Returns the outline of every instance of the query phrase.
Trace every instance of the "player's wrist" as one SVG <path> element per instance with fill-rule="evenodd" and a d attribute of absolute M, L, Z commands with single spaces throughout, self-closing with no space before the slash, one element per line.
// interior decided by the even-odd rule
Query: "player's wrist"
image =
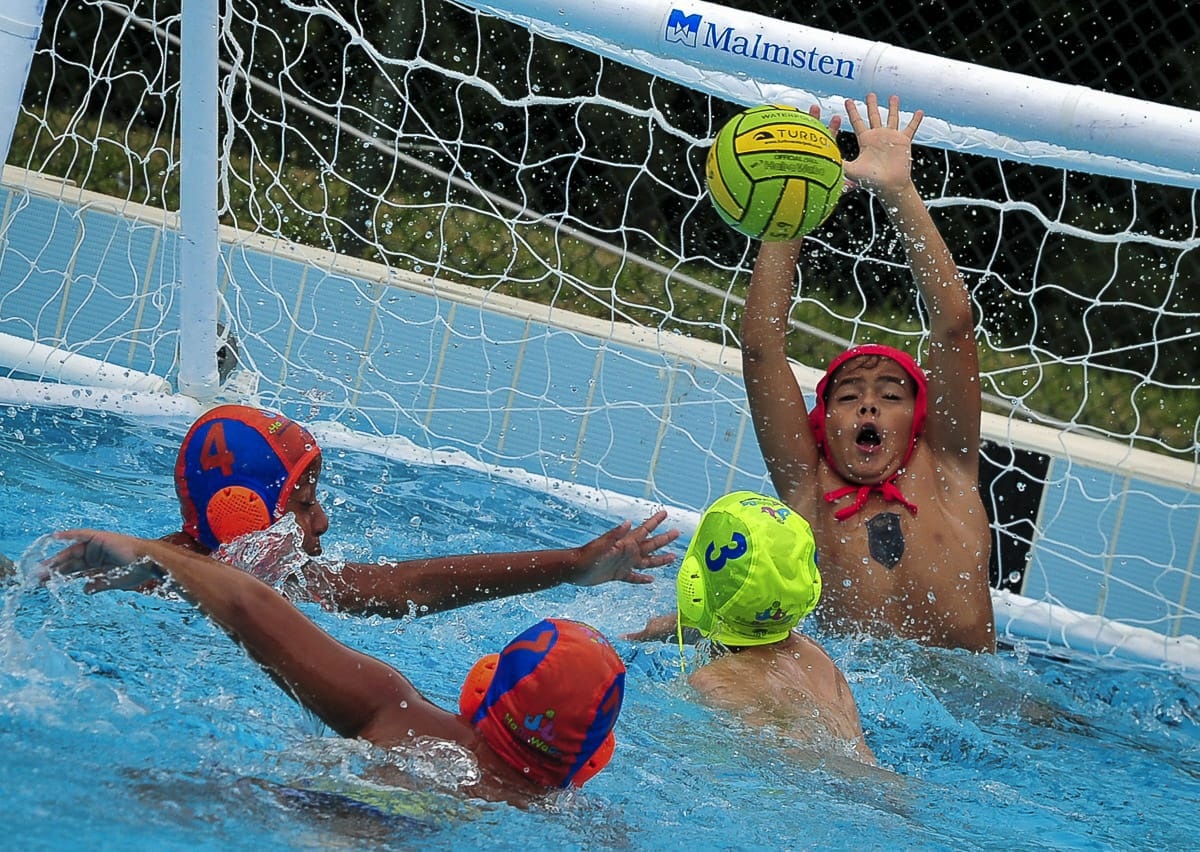
<path fill-rule="evenodd" d="M 902 212 L 909 205 L 915 203 L 923 206 L 923 201 L 913 181 L 910 178 L 897 184 L 881 186 L 875 190 L 877 196 L 891 214 Z"/>

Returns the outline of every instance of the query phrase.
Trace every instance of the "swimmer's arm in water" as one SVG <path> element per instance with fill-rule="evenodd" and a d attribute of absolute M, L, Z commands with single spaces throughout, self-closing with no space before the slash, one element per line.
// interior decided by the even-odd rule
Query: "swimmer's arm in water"
<path fill-rule="evenodd" d="M 163 569 L 213 621 L 219 625 L 303 704 L 316 713 L 341 736 L 362 738 L 388 746 L 422 734 L 453 739 L 455 717 L 427 701 L 403 675 L 385 663 L 347 647 L 326 633 L 272 588 L 237 568 L 163 542 L 92 530 L 70 530 L 56 534 L 58 538 L 76 541 L 50 560 L 50 568 L 61 573 L 83 574 L 149 559 Z"/>
<path fill-rule="evenodd" d="M 307 577 L 315 592 L 338 609 L 349 612 L 399 616 L 440 611 L 492 598 L 516 595 L 550 588 L 563 583 L 587 586 L 613 581 L 639 584 L 652 582 L 652 576 L 642 572 L 670 564 L 675 556 L 659 552 L 679 537 L 678 529 L 654 534 L 668 513 L 660 510 L 635 528 L 628 520 L 579 548 L 487 554 L 470 554 L 379 564 L 348 564 L 338 572 L 311 570 Z"/>
<path fill-rule="evenodd" d="M 66 548 L 42 566 L 42 570 L 36 578 L 42 582 L 47 581 L 52 574 L 69 578 L 86 578 L 85 591 L 90 594 L 101 591 L 117 590 L 149 592 L 161 586 L 167 575 L 159 566 L 146 560 L 139 560 L 126 564 L 108 561 L 101 563 L 88 563 L 75 555 L 82 552 L 80 545 Z"/>
<path fill-rule="evenodd" d="M 621 638 L 628 641 L 677 641 L 677 633 L 678 617 L 677 613 L 671 613 L 650 618 L 645 627 L 638 631 L 621 635 Z M 698 629 L 686 626 L 683 630 L 683 643 L 693 645 L 699 642 L 703 636 Z"/>
<path fill-rule="evenodd" d="M 622 635 L 621 638 L 628 641 L 664 641 L 675 637 L 677 624 L 677 613 L 669 614 L 651 617 L 644 628 L 638 631 Z"/>

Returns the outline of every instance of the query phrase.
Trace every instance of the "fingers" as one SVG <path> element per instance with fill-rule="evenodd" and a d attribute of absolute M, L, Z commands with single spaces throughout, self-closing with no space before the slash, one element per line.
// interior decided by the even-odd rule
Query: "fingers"
<path fill-rule="evenodd" d="M 675 631 L 677 614 L 673 614 L 651 617 L 643 629 L 624 634 L 620 638 L 630 641 L 649 641 L 663 639 L 669 636 Z"/>
<path fill-rule="evenodd" d="M 890 95 L 888 103 L 888 111 L 887 126 L 891 129 L 898 129 L 899 125 L 899 117 L 900 113 L 899 106 L 900 101 L 898 95 Z"/>
<path fill-rule="evenodd" d="M 623 540 L 626 536 L 631 534 L 632 526 L 631 522 L 627 520 L 622 522 L 608 532 L 601 536 L 600 539 L 605 540 L 619 541 Z M 636 535 L 636 531 L 632 534 Z"/>
<path fill-rule="evenodd" d="M 651 535 L 667 516 L 666 510 L 659 510 L 636 527 L 631 529 L 631 522 L 627 521 L 622 524 L 630 538 L 642 544 L 644 549 L 645 545 L 662 539 L 671 533 L 665 533 L 652 537 Z M 650 548 L 654 549 L 662 544 L 653 546 Z"/>
<path fill-rule="evenodd" d="M 581 578 L 601 564 L 608 566 L 605 579 L 615 579 L 631 583 L 651 583 L 654 578 L 638 571 L 662 567 L 671 563 L 675 558 L 673 554 L 659 552 L 680 537 L 680 530 L 674 529 L 659 533 L 654 532 L 667 517 L 666 510 L 658 510 L 635 528 L 628 519 L 587 545 L 591 567 L 584 570 L 573 582 L 589 586 L 597 582 Z"/>
<path fill-rule="evenodd" d="M 52 534 L 54 538 L 73 542 L 46 561 L 46 566 L 57 573 L 76 575 L 98 572 L 130 563 L 139 557 L 126 543 L 127 537 L 89 529 L 72 529 Z"/>
<path fill-rule="evenodd" d="M 667 511 L 659 510 L 643 522 L 634 533 L 639 539 L 642 558 L 652 564 L 663 565 L 667 564 L 674 559 L 670 554 L 661 554 L 654 557 L 655 552 L 669 545 L 679 538 L 681 532 L 677 529 L 673 529 L 654 535 L 650 535 L 667 518 Z"/>
<path fill-rule="evenodd" d="M 52 574 L 68 577 L 86 575 L 97 572 L 98 568 L 92 564 L 92 556 L 89 552 L 89 542 L 85 540 L 77 540 L 42 562 L 40 566 L 44 573 L 38 577 L 44 581 Z M 57 533 L 55 538 L 72 538 Z"/>
<path fill-rule="evenodd" d="M 675 558 L 673 554 L 656 554 L 647 557 L 643 560 L 645 568 L 661 568 L 674 562 Z"/>
<path fill-rule="evenodd" d="M 868 129 L 877 128 L 882 125 L 877 95 L 872 92 L 867 95 L 865 100 L 866 114 L 866 122 L 862 117 L 854 100 L 849 98 L 845 102 L 845 107 L 852 129 L 856 134 L 861 133 Z M 889 122 L 895 113 L 893 108 L 889 113 Z M 898 97 L 893 96 L 893 100 L 898 104 Z"/>
<path fill-rule="evenodd" d="M 680 532 L 674 529 L 665 533 L 659 534 L 643 542 L 642 552 L 648 555 L 669 545 L 679 538 Z"/>
<path fill-rule="evenodd" d="M 855 102 L 851 99 L 846 100 L 845 107 L 851 126 L 855 133 L 860 133 L 867 129 L 885 127 L 899 131 L 900 111 L 900 97 L 894 94 L 888 98 L 886 122 L 882 117 L 877 95 L 872 92 L 867 95 L 865 101 L 867 119 L 864 121 Z M 917 110 L 903 131 L 911 141 L 924 116 L 923 111 Z"/>
<path fill-rule="evenodd" d="M 876 128 L 881 126 L 881 120 L 877 95 L 872 92 L 867 95 L 866 104 L 868 121 L 871 128 Z"/>
<path fill-rule="evenodd" d="M 856 134 L 863 132 L 866 128 L 855 102 L 851 99 L 845 100 L 845 107 L 851 128 Z"/>
<path fill-rule="evenodd" d="M 904 131 L 910 141 L 914 138 L 924 116 L 923 110 L 917 110 L 913 115 L 909 123 L 906 127 Z"/>
<path fill-rule="evenodd" d="M 640 525 L 639 529 L 644 529 L 646 534 L 648 534 L 658 527 L 667 516 L 666 510 L 659 510 L 649 517 Z"/>
<path fill-rule="evenodd" d="M 77 539 L 46 559 L 44 564 L 56 571 L 64 570 L 68 566 L 81 564 L 86 556 L 86 542 Z M 61 533 L 55 533 L 53 538 L 67 540 L 71 538 Z"/>

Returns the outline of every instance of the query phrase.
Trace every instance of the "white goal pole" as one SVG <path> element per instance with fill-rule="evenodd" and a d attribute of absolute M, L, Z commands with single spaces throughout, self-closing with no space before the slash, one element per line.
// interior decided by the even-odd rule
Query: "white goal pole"
<path fill-rule="evenodd" d="M 43 379 L 51 379 L 57 382 L 159 394 L 170 393 L 171 388 L 165 380 L 155 375 L 117 366 L 103 361 L 0 332 L 0 368 Z"/>
<path fill-rule="evenodd" d="M 861 100 L 869 93 L 902 95 L 902 107 L 922 108 L 928 117 L 917 140 L 922 144 L 1062 168 L 1084 168 L 1088 172 L 1200 188 L 1200 112 L 984 67 L 693 0 L 506 0 L 503 7 L 479 0 L 463 0 L 481 11 L 525 26 L 547 38 L 567 42 L 726 99 L 746 104 L 812 98 L 829 113 L 844 114 L 843 99 Z"/>
<path fill-rule="evenodd" d="M 44 0 L 0 0 L 0 55 L 3 59 L 3 69 L 0 73 L 0 169 L 7 160 L 12 140 L 44 13 Z"/>
<path fill-rule="evenodd" d="M 180 359 L 177 391 L 201 401 L 211 401 L 219 391 L 217 320 L 219 311 L 219 232 L 217 215 L 218 149 L 218 0 L 188 0 L 183 4 L 181 23 L 181 125 L 180 254 L 181 271 L 180 312 Z"/>

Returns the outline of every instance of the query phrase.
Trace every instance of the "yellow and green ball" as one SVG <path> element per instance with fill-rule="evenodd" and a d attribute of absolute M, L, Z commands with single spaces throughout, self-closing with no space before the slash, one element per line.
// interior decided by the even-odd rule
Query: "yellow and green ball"
<path fill-rule="evenodd" d="M 705 174 L 711 200 L 722 219 L 742 234 L 763 241 L 782 241 L 804 236 L 817 228 L 830 216 L 841 194 L 844 180 L 843 161 L 835 140 L 828 127 L 802 110 L 790 106 L 767 105 L 750 108 L 734 116 L 720 129 L 708 155 Z"/>

